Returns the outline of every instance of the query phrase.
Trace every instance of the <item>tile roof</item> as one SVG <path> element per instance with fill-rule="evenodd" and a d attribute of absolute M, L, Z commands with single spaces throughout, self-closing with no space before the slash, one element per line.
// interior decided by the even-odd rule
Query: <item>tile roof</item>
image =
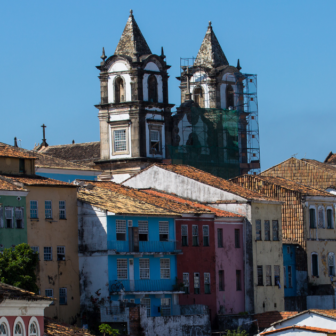
<path fill-rule="evenodd" d="M 87 330 L 73 326 L 64 323 L 60 323 L 59 321 L 46 317 L 44 317 L 44 335 L 55 336 L 91 336 L 92 334 Z"/>
<path fill-rule="evenodd" d="M 89 180 L 86 186 L 79 188 L 77 195 L 78 200 L 81 201 L 86 202 L 100 208 L 116 214 L 140 215 L 165 216 L 175 216 L 179 214 L 173 211 L 169 211 L 160 207 L 132 197 L 106 188 L 101 188 L 92 184 Z"/>
<path fill-rule="evenodd" d="M 260 333 L 260 335 L 266 335 L 270 334 L 287 330 L 292 329 L 297 329 L 310 331 L 315 332 L 332 334 L 336 334 L 336 329 L 327 329 L 314 327 L 302 325 L 292 325 L 294 326 L 290 326 L 273 330 L 268 331 Z"/>
<path fill-rule="evenodd" d="M 154 166 L 160 167 L 161 168 L 175 173 L 197 181 L 216 188 L 229 192 L 250 200 L 271 201 L 279 202 L 277 200 L 260 194 L 258 193 L 242 187 L 219 177 L 217 177 L 211 174 L 193 167 L 186 165 L 163 164 L 159 164 L 155 163 L 141 171 L 136 175 L 140 174 L 145 170 L 149 169 Z"/>
<path fill-rule="evenodd" d="M 166 193 L 164 192 L 151 189 L 142 189 L 142 192 L 145 192 L 150 194 L 153 195 L 161 197 L 165 199 L 169 199 L 178 202 L 178 203 L 187 204 L 196 208 L 198 208 L 208 210 L 215 214 L 218 217 L 223 217 L 240 218 L 244 218 L 244 216 L 243 216 L 226 211 L 222 210 L 202 204 L 192 201 L 191 200 L 182 198 L 173 194 Z"/>
<path fill-rule="evenodd" d="M 20 148 L 8 145 L 9 144 L 1 143 L 0 141 L 0 157 L 22 158 L 29 159 L 35 159 L 37 158 L 35 154 L 30 152 L 22 151 Z"/>
<path fill-rule="evenodd" d="M 68 161 L 73 161 L 71 162 L 87 165 L 94 165 L 94 161 L 100 160 L 100 142 L 89 142 L 87 143 L 78 143 L 72 144 L 51 146 L 45 147 L 39 152 L 45 154 L 61 159 Z"/>
<path fill-rule="evenodd" d="M 43 300 L 48 301 L 52 301 L 53 299 L 49 297 L 45 297 L 23 289 L 16 287 L 0 282 L 0 302 L 1 302 L 7 299 L 12 300 L 21 300 L 34 301 Z"/>
<path fill-rule="evenodd" d="M 277 322 L 280 320 L 284 320 L 289 318 L 298 314 L 298 312 L 294 311 L 293 312 L 289 311 L 281 311 L 283 312 L 275 311 L 271 311 L 262 313 L 258 314 L 255 314 L 254 317 L 258 322 L 259 330 L 263 330 L 270 327 L 273 323 Z"/>
<path fill-rule="evenodd" d="M 332 150 L 328 155 L 324 161 L 324 163 L 332 164 L 332 165 L 336 164 L 336 154 L 332 153 Z"/>
<path fill-rule="evenodd" d="M 152 195 L 143 192 L 133 188 L 128 187 L 109 181 L 86 181 L 90 184 L 107 190 L 112 191 L 125 196 L 130 197 L 139 201 L 145 202 L 161 208 L 176 214 L 193 214 L 214 213 L 211 207 L 209 207 L 211 210 L 205 208 L 197 207 L 184 203 L 177 202 L 173 200 L 168 198 L 164 198 L 160 195 L 161 196 Z"/>
<path fill-rule="evenodd" d="M 21 183 L 24 185 L 29 186 L 58 186 L 69 187 L 73 188 L 78 186 L 65 182 L 44 177 L 37 175 L 28 176 L 22 175 L 19 176 L 15 175 L 3 175 L 1 176 L 14 182 Z"/>
<path fill-rule="evenodd" d="M 14 184 L 10 179 L 0 176 L 0 190 L 11 191 L 26 191 L 26 189 L 22 188 L 22 186 Z"/>

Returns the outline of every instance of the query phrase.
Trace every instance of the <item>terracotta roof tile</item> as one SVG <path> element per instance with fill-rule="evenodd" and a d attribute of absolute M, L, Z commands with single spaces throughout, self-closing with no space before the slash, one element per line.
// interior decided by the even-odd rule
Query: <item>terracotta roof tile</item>
<path fill-rule="evenodd" d="M 13 191 L 26 191 L 26 189 L 22 188 L 22 186 L 14 184 L 11 180 L 2 176 L 0 176 L 0 190 Z"/>
<path fill-rule="evenodd" d="M 54 336 L 82 336 L 80 335 L 87 336 L 91 336 L 92 334 L 87 330 L 73 326 L 63 323 L 59 322 L 56 320 L 46 317 L 44 317 L 44 333 L 45 335 Z"/>
<path fill-rule="evenodd" d="M 314 327 L 302 325 L 292 325 L 294 326 L 290 326 L 273 330 L 268 331 L 260 333 L 260 335 L 266 335 L 270 334 L 287 330 L 292 329 L 308 330 L 309 331 L 326 333 L 330 334 L 334 334 L 336 333 L 336 329 L 327 329 Z"/>
<path fill-rule="evenodd" d="M 258 320 L 259 330 L 263 330 L 270 327 L 273 323 L 286 319 L 292 316 L 294 316 L 298 314 L 298 312 L 293 312 L 281 311 L 283 312 L 275 311 L 271 311 L 263 313 L 257 314 L 254 315 L 254 319 Z"/>
<path fill-rule="evenodd" d="M 73 188 L 78 186 L 65 182 L 48 178 L 36 175 L 30 176 L 3 175 L 3 177 L 7 177 L 6 178 L 11 180 L 14 182 L 22 183 L 23 185 L 32 186 L 58 186 L 71 187 Z"/>
<path fill-rule="evenodd" d="M 143 189 L 142 192 L 144 192 L 148 193 L 152 195 L 161 197 L 165 199 L 169 199 L 179 203 L 186 204 L 187 204 L 193 207 L 208 210 L 215 214 L 218 217 L 244 218 L 244 216 L 239 215 L 226 211 L 222 210 L 202 204 L 192 201 L 191 200 L 182 198 L 175 195 L 151 189 Z"/>
<path fill-rule="evenodd" d="M 187 213 L 192 214 L 213 213 L 215 212 L 208 209 L 193 206 L 189 204 L 177 202 L 171 199 L 166 198 L 162 198 L 162 196 L 149 195 L 149 194 L 142 192 L 137 189 L 132 188 L 124 186 L 123 185 L 108 181 L 86 181 L 92 185 L 93 185 L 119 193 L 123 195 L 131 197 L 136 199 L 162 208 L 177 213 Z"/>
<path fill-rule="evenodd" d="M 38 158 L 33 153 L 29 152 L 23 151 L 19 148 L 5 144 L 6 143 L 0 143 L 0 157 L 19 158 L 34 159 Z"/>
<path fill-rule="evenodd" d="M 12 300 L 20 300 L 35 301 L 39 300 L 52 301 L 53 299 L 49 297 L 45 297 L 26 290 L 3 283 L 0 282 L 0 302 L 7 299 Z"/>

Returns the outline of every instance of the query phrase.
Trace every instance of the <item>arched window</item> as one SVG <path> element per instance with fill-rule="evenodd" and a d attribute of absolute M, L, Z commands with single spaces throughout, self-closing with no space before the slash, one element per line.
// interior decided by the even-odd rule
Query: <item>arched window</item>
<path fill-rule="evenodd" d="M 319 275 L 318 268 L 318 254 L 315 252 L 313 252 L 311 256 L 312 258 L 312 276 L 317 276 Z"/>
<path fill-rule="evenodd" d="M 230 107 L 234 108 L 234 91 L 231 85 L 229 85 L 231 84 L 227 85 L 226 90 L 226 108 L 229 109 Z"/>
<path fill-rule="evenodd" d="M 2 323 L 0 326 L 0 336 L 8 336 L 7 327 L 5 324 L 6 323 Z"/>
<path fill-rule="evenodd" d="M 15 326 L 14 331 L 14 335 L 17 336 L 23 336 L 23 329 L 21 323 L 17 323 Z"/>
<path fill-rule="evenodd" d="M 333 252 L 332 252 L 328 254 L 328 270 L 329 276 L 335 276 L 335 256 Z"/>
<path fill-rule="evenodd" d="M 328 207 L 327 210 L 327 227 L 328 229 L 332 229 L 334 227 L 333 222 L 333 211 L 331 207 Z"/>
<path fill-rule="evenodd" d="M 318 208 L 318 226 L 319 228 L 323 228 L 325 227 L 324 212 L 324 206 L 323 208 L 322 206 Z"/>
<path fill-rule="evenodd" d="M 114 86 L 115 94 L 115 103 L 125 102 L 125 88 L 124 81 L 122 77 L 117 77 L 115 80 Z"/>
<path fill-rule="evenodd" d="M 151 102 L 157 102 L 158 100 L 157 84 L 157 80 L 155 75 L 150 75 L 148 79 L 148 101 Z"/>
<path fill-rule="evenodd" d="M 204 95 L 203 91 L 201 87 L 198 87 L 194 89 L 193 94 L 193 98 L 194 102 L 198 104 L 201 108 L 203 108 L 205 107 L 204 102 Z"/>

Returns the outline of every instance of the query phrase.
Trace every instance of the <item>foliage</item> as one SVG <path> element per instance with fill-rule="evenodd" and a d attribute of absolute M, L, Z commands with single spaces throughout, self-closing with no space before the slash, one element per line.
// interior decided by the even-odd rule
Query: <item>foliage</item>
<path fill-rule="evenodd" d="M 110 335 L 115 336 L 119 335 L 119 331 L 116 329 L 112 329 L 112 327 L 110 325 L 106 324 L 101 324 L 99 327 L 99 331 L 105 335 L 106 334 Z"/>
<path fill-rule="evenodd" d="M 3 253 L 0 253 L 0 281 L 7 284 L 12 285 L 38 294 L 38 288 L 36 282 L 36 270 L 38 263 L 38 254 L 32 250 L 28 244 L 24 243 L 17 245 L 14 249 L 10 248 L 4 249 Z"/>
<path fill-rule="evenodd" d="M 227 332 L 226 336 L 247 336 L 248 334 L 246 330 L 241 330 L 239 326 L 237 330 L 227 330 Z"/>

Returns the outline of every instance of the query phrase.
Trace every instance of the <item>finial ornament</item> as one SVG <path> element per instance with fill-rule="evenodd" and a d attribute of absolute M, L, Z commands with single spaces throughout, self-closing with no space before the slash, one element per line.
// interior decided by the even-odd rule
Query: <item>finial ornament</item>
<path fill-rule="evenodd" d="M 134 15 L 133 14 L 133 10 L 131 8 L 130 12 L 130 16 Z"/>
<path fill-rule="evenodd" d="M 104 62 L 105 60 L 107 57 L 106 58 L 104 47 L 102 49 L 102 54 L 101 58 Z"/>
<path fill-rule="evenodd" d="M 209 22 L 209 27 L 213 26 L 212 25 L 212 22 L 210 20 Z"/>
<path fill-rule="evenodd" d="M 238 72 L 239 71 L 242 69 L 240 65 L 240 60 L 238 59 L 236 69 L 237 67 Z"/>

